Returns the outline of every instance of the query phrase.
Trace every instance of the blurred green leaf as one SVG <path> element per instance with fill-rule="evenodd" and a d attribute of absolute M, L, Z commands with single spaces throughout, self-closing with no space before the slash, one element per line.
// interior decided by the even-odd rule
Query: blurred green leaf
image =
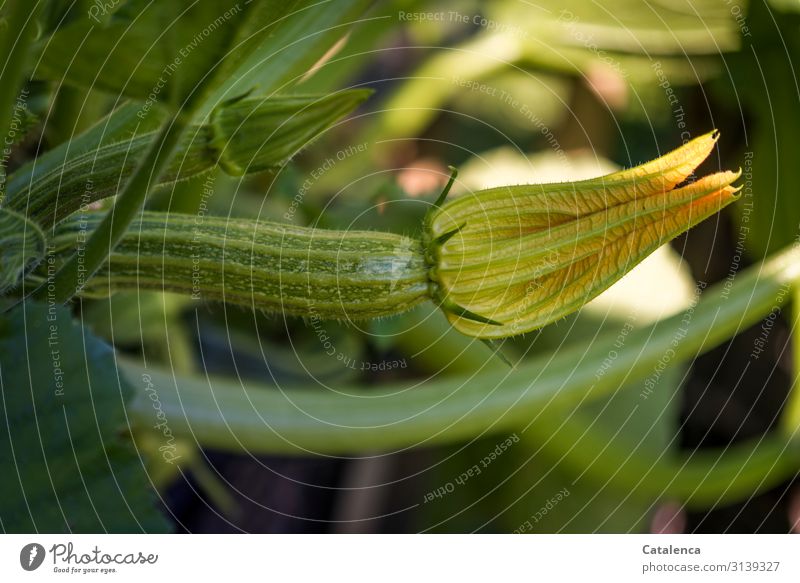
<path fill-rule="evenodd" d="M 118 376 L 111 350 L 74 322 L 67 308 L 29 303 L 4 315 L 0 321 L 0 411 L 4 428 L 0 433 L 0 470 L 4 478 L 0 484 L 0 523 L 5 532 L 77 533 L 82 532 L 166 532 L 167 524 L 155 507 L 155 498 L 140 458 L 120 432 L 125 429 L 127 418 L 125 405 L 134 390 Z"/>
<path fill-rule="evenodd" d="M 80 87 L 99 88 L 145 101 L 145 112 L 157 101 L 177 108 L 183 101 L 202 102 L 217 90 L 213 103 L 243 93 L 259 83 L 262 90 L 273 91 L 303 74 L 345 30 L 337 28 L 347 23 L 367 5 L 366 0 L 348 0 L 338 2 L 254 0 L 250 2 L 235 0 L 200 0 L 190 3 L 129 0 L 112 13 L 77 19 L 43 41 L 43 53 L 36 75 L 47 79 L 64 80 Z M 202 80 L 203 90 L 196 93 Z"/>
<path fill-rule="evenodd" d="M 397 31 L 398 25 L 397 15 L 399 11 L 409 12 L 418 10 L 425 4 L 425 0 L 383 0 L 379 2 L 372 2 L 369 8 L 355 26 L 333 46 L 327 59 L 323 59 L 314 67 L 313 74 L 304 76 L 299 87 L 305 92 L 327 92 L 348 85 L 358 79 L 372 63 L 376 56 L 374 50 L 378 46 L 386 46 L 386 42 L 391 42 L 391 35 Z"/>
<path fill-rule="evenodd" d="M 223 80 L 208 99 L 208 108 L 213 108 L 217 103 L 255 88 L 258 92 L 271 95 L 276 92 L 285 92 L 291 86 L 300 82 L 311 69 L 320 62 L 337 42 L 346 40 L 346 36 L 354 25 L 358 23 L 365 10 L 372 4 L 372 0 L 260 0 L 268 5 L 264 10 L 266 14 L 257 16 L 251 26 L 251 34 L 266 39 L 258 47 L 254 47 L 246 54 L 239 52 L 241 59 L 235 63 L 236 67 L 230 67 Z M 282 11 L 286 15 L 279 19 L 269 14 Z M 266 26 L 274 19 L 275 25 Z"/>
<path fill-rule="evenodd" d="M 535 45 L 547 52 L 557 53 L 572 46 L 600 61 L 610 53 L 642 55 L 651 58 L 664 56 L 713 55 L 738 49 L 738 29 L 729 5 L 713 0 L 696 0 L 690 3 L 666 2 L 651 2 L 644 4 L 638 0 L 615 0 L 611 2 L 587 2 L 583 0 L 545 0 L 537 4 L 537 17 L 531 18 L 530 6 L 511 1 L 493 2 L 487 10 L 487 17 L 507 29 L 513 26 L 523 38 L 535 40 Z"/>
<path fill-rule="evenodd" d="M 23 0 L 11 0 L 2 4 L 3 13 L 0 22 L 0 52 L 4 63 L 0 73 L 0 132 L 5 146 L 9 146 L 9 140 L 14 141 L 14 125 L 20 123 L 17 118 L 20 114 L 20 105 L 24 107 L 28 94 L 22 88 L 27 76 L 26 66 L 31 57 L 29 48 L 38 31 L 38 17 L 43 7 L 43 2 L 35 2 L 32 6 Z M 0 187 L 4 186 L 6 171 L 4 167 L 8 164 L 8 155 L 6 152 L 0 162 L 3 178 Z"/>
<path fill-rule="evenodd" d="M 777 10 L 787 12 L 789 11 L 800 12 L 800 4 L 795 0 L 767 0 L 768 4 Z"/>
<path fill-rule="evenodd" d="M 764 256 L 796 240 L 800 223 L 800 176 L 795 168 L 800 155 L 800 118 L 797 114 L 800 102 L 796 64 L 800 58 L 800 11 L 771 9 L 764 1 L 750 2 L 748 17 L 748 34 L 742 38 L 745 45 L 740 53 L 730 59 L 731 85 L 726 92 L 737 111 L 743 104 L 752 120 L 746 126 L 744 164 L 745 187 L 740 205 L 740 231 L 736 239 L 746 240 L 747 249 L 756 256 Z"/>
<path fill-rule="evenodd" d="M 538 79 L 539 75 L 579 76 L 591 83 L 600 76 L 625 90 L 633 89 L 638 97 L 641 88 L 659 99 L 663 98 L 655 66 L 672 85 L 697 84 L 720 71 L 719 53 L 735 51 L 739 46 L 738 27 L 730 9 L 713 2 L 704 2 L 685 8 L 656 4 L 643 5 L 637 0 L 619 0 L 610 5 L 575 0 L 539 2 L 535 7 L 515 1 L 497 1 L 480 5 L 481 12 L 444 11 L 445 24 L 457 23 L 472 36 L 434 52 L 395 89 L 381 111 L 378 122 L 367 129 L 364 140 L 373 142 L 377 137 L 398 139 L 418 136 L 440 115 L 443 107 L 458 96 L 471 94 L 484 100 L 479 119 L 495 118 L 499 110 L 518 118 L 507 125 L 517 125 L 525 115 L 540 123 L 552 109 L 548 102 L 559 97 L 544 90 L 545 95 L 532 97 L 529 91 L 516 92 L 506 82 L 495 82 L 503 75 L 546 88 L 547 78 Z M 426 23 L 413 23 L 411 27 L 422 27 Z"/>

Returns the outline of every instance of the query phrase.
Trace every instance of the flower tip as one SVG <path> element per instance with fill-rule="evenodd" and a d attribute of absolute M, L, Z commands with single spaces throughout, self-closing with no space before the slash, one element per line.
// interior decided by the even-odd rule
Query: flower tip
<path fill-rule="evenodd" d="M 723 174 L 727 175 L 723 178 L 722 187 L 718 192 L 724 197 L 728 197 L 730 203 L 731 202 L 739 199 L 741 195 L 742 185 L 735 185 L 732 183 L 736 181 L 742 176 L 742 169 L 740 168 L 736 171 L 728 171 Z"/>
<path fill-rule="evenodd" d="M 724 181 L 725 183 L 725 188 L 730 194 L 735 195 L 741 191 L 742 187 L 741 185 L 733 185 L 733 183 L 739 179 L 742 175 L 742 168 L 740 167 L 735 171 L 727 171 L 726 173 L 727 175 Z"/>

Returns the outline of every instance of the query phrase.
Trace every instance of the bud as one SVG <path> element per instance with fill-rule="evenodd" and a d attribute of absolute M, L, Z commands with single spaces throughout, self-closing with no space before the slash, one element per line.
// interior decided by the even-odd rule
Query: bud
<path fill-rule="evenodd" d="M 738 188 L 731 186 L 741 172 L 718 172 L 677 188 L 712 151 L 718 135 L 714 131 L 696 139 L 670 153 L 647 164 L 601 177 L 577 182 L 510 186 L 478 191 L 433 208 L 426 220 L 426 253 L 435 300 L 441 305 L 452 325 L 464 334 L 481 338 L 501 338 L 536 330 L 577 310 L 613 284 L 656 249 L 734 201 Z"/>

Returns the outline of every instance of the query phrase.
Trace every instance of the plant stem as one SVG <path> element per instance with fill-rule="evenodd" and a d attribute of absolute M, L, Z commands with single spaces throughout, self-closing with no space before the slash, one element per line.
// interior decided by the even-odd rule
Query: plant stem
<path fill-rule="evenodd" d="M 191 116 L 179 111 L 171 116 L 165 123 L 141 162 L 125 185 L 114 206 L 106 215 L 89 239 L 82 253 L 74 253 L 55 275 L 53 283 L 55 287 L 53 300 L 58 303 L 64 303 L 78 293 L 85 283 L 102 265 L 124 235 L 130 223 L 138 213 L 150 189 L 169 162 Z M 36 299 L 43 299 L 48 295 L 47 286 L 41 286 L 33 294 Z"/>
<path fill-rule="evenodd" d="M 366 99 L 370 92 L 363 90 L 348 90 L 325 96 L 294 96 L 245 98 L 220 104 L 210 118 L 187 129 L 172 161 L 161 174 L 155 184 L 163 186 L 194 177 L 218 166 L 229 174 L 240 175 L 279 167 L 331 125 Z M 49 151 L 16 171 L 10 178 L 6 190 L 6 206 L 39 222 L 49 229 L 82 206 L 116 194 L 120 184 L 127 180 L 145 155 L 157 135 L 160 125 L 155 119 L 139 120 L 135 104 L 127 104 L 120 107 L 101 123 L 84 133 L 71 138 L 70 147 L 62 146 Z"/>
<path fill-rule="evenodd" d="M 789 434 L 800 432 L 800 331 L 798 327 L 800 323 L 800 289 L 794 288 L 792 292 L 792 303 L 789 310 L 785 312 L 788 316 L 790 328 L 790 337 L 792 360 L 792 370 L 791 387 L 784 408 L 781 421 L 781 427 L 783 431 Z"/>
<path fill-rule="evenodd" d="M 15 109 L 14 103 L 17 98 L 23 78 L 27 57 L 36 28 L 36 19 L 44 2 L 40 0 L 33 0 L 33 7 L 30 0 L 10 0 L 11 5 L 8 11 L 5 26 L 5 33 L 0 38 L 0 55 L 4 55 L 5 59 L 0 74 L 0 128 L 4 140 L 7 136 Z"/>
<path fill-rule="evenodd" d="M 590 483 L 607 484 L 636 498 L 645 500 L 662 499 L 677 500 L 690 507 L 706 508 L 743 498 L 756 492 L 769 489 L 800 470 L 800 438 L 775 432 L 719 449 L 702 449 L 691 452 L 651 449 L 639 442 L 626 443 L 612 432 L 592 425 L 593 418 L 579 410 L 561 416 L 549 414 L 538 416 L 536 432 L 530 436 L 538 448 L 544 433 L 547 444 L 547 454 L 553 462 L 571 468 L 571 472 Z"/>
<path fill-rule="evenodd" d="M 672 363 L 685 362 L 758 321 L 773 308 L 781 287 L 800 282 L 800 250 L 791 248 L 738 275 L 732 287 L 717 286 L 706 291 L 696 307 L 690 332 L 676 347 L 672 345 L 676 332 L 682 328 L 682 313 L 631 332 L 624 347 L 601 379 L 595 380 L 596 365 L 607 355 L 609 342 L 601 341 L 533 359 L 511 371 L 493 370 L 456 378 L 386 385 L 366 391 L 350 387 L 335 391 L 299 388 L 283 391 L 227 380 L 178 378 L 148 370 L 158 385 L 163 405 L 176 434 L 189 434 L 204 444 L 227 448 L 245 447 L 257 452 L 314 452 L 335 453 L 396 448 L 444 443 L 473 438 L 488 432 L 515 430 L 526 425 L 545 406 L 562 412 L 584 401 L 609 395 L 625 383 L 649 375 L 668 350 L 674 350 Z M 149 421 L 147 403 L 139 402 L 132 405 L 141 421 Z M 127 363 L 124 368 L 135 375 L 142 370 Z"/>

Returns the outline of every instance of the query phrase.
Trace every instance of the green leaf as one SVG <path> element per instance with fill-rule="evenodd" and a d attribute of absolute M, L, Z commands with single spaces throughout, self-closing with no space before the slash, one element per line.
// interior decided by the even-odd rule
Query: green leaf
<path fill-rule="evenodd" d="M 800 4 L 795 0 L 767 0 L 767 3 L 771 5 L 775 10 L 786 12 L 800 12 Z"/>
<path fill-rule="evenodd" d="M 177 106 L 190 95 L 201 79 L 225 56 L 236 36 L 237 31 L 261 2 L 242 3 L 231 0 L 202 0 L 195 2 L 153 2 L 149 0 L 129 0 L 102 21 L 91 14 L 60 28 L 50 37 L 42 40 L 44 49 L 35 75 L 46 79 L 61 80 L 85 88 L 98 88 L 117 94 L 146 100 L 151 96 L 155 100 Z"/>
<path fill-rule="evenodd" d="M 230 101 L 219 105 L 206 123 L 196 124 L 188 129 L 171 163 L 158 182 L 162 186 L 203 173 L 218 165 L 229 174 L 240 175 L 259 172 L 282 165 L 340 118 L 350 112 L 368 97 L 370 90 L 350 90 L 323 96 L 278 96 L 269 98 L 255 97 Z M 159 118 L 149 115 L 143 123 L 137 115 L 138 107 L 129 102 L 73 140 L 46 153 L 13 174 L 8 183 L 7 206 L 49 227 L 84 206 L 113 195 L 134 170 L 157 133 Z"/>
<path fill-rule="evenodd" d="M 339 41 L 345 38 L 371 4 L 373 0 L 262 0 L 261 13 L 249 22 L 249 27 L 241 36 L 251 35 L 259 44 L 250 43 L 247 51 L 240 51 L 236 60 L 226 60 L 227 70 L 220 78 L 224 78 L 207 99 L 206 109 L 214 107 L 218 102 L 254 89 L 264 94 L 286 91 L 290 86 L 299 83 L 313 66 Z"/>
<path fill-rule="evenodd" d="M 23 216 L 7 209 L 0 208 L 0 292 L 4 291 L 16 284 L 25 272 L 34 267 L 44 257 L 45 247 L 45 240 L 43 232 L 36 224 Z"/>
<path fill-rule="evenodd" d="M 138 293 L 119 293 L 107 298 L 85 303 L 82 308 L 82 316 L 84 325 L 90 328 L 95 335 L 107 340 L 116 346 L 141 345 L 165 337 L 164 327 L 173 314 L 177 314 L 191 302 L 188 298 L 172 294 L 136 292 Z"/>
<path fill-rule="evenodd" d="M 262 82 L 262 89 L 273 90 L 297 78 L 311 66 L 337 38 L 343 36 L 346 30 L 336 28 L 354 18 L 369 4 L 366 0 L 327 1 L 297 0 L 282 2 L 271 0 L 198 0 L 191 3 L 129 0 L 111 15 L 97 21 L 89 17 L 76 20 L 42 41 L 43 53 L 35 74 L 45 79 L 62 80 L 80 87 L 97 88 L 145 101 L 147 111 L 155 101 L 177 108 L 185 99 L 197 103 L 204 101 L 210 93 L 235 79 L 240 81 L 238 93 L 246 92 L 257 82 Z M 212 101 L 229 98 L 235 94 L 223 92 Z M 199 92 L 194 91 L 203 81 L 203 89 Z"/>
<path fill-rule="evenodd" d="M 0 417 L 3 428 L 0 433 L 0 527 L 6 532 L 76 533 L 81 532 L 166 532 L 167 524 L 155 506 L 155 497 L 139 456 L 122 433 L 127 423 L 126 403 L 133 393 L 131 386 L 118 376 L 112 350 L 74 322 L 66 308 L 29 302 L 0 318 Z"/>

